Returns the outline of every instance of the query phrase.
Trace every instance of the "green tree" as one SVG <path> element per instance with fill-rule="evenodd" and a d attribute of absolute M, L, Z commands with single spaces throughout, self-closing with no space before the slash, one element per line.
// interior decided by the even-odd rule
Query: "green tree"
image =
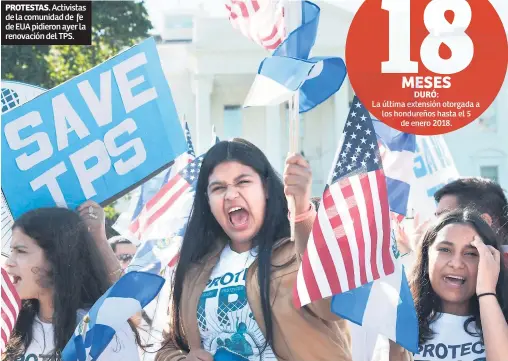
<path fill-rule="evenodd" d="M 116 201 L 104 207 L 105 217 L 106 217 L 105 221 L 106 227 L 106 234 L 108 239 L 119 234 L 116 232 L 112 227 L 115 223 L 119 216 L 120 215 L 115 208 Z"/>
<path fill-rule="evenodd" d="M 50 87 L 53 83 L 49 75 L 49 67 L 46 58 L 50 50 L 50 46 L 36 46 L 24 45 L 20 46 L 6 45 L 1 45 L 1 78 L 7 80 L 14 80 L 40 86 L 46 88 Z"/>
<path fill-rule="evenodd" d="M 152 26 L 143 2 L 123 1 L 93 1 L 92 6 L 92 45 L 88 46 L 65 45 L 51 46 L 2 46 L 2 79 L 12 79 L 48 88 L 56 86 L 82 73 L 116 55 L 121 51 L 137 43 L 148 36 L 148 33 Z"/>
<path fill-rule="evenodd" d="M 82 73 L 114 56 L 123 50 L 134 45 L 148 36 L 148 32 L 152 27 L 143 2 L 121 1 L 101 1 L 92 3 L 92 46 L 53 46 L 46 58 L 49 64 L 50 78 L 57 85 Z"/>

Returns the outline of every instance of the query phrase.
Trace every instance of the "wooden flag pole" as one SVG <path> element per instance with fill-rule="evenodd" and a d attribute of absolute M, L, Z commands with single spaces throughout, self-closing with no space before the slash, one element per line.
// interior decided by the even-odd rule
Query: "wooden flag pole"
<path fill-rule="evenodd" d="M 298 90 L 292 97 L 289 102 L 289 152 L 292 154 L 299 152 L 299 94 Z M 295 229 L 296 207 L 295 200 L 293 196 L 288 196 L 287 199 L 288 203 L 288 207 L 290 214 L 290 222 L 291 238 L 294 242 Z"/>
<path fill-rule="evenodd" d="M 292 154 L 299 152 L 299 135 L 300 133 L 299 128 L 300 124 L 299 107 L 299 90 L 297 90 L 288 102 L 289 122 L 289 153 Z M 301 24 L 302 16 L 301 0 L 286 0 L 284 9 L 286 24 L 286 37 Z M 295 233 L 295 228 L 296 208 L 294 196 L 288 196 L 287 198 L 289 213 L 290 211 L 290 220 L 291 240 L 294 241 Z"/>

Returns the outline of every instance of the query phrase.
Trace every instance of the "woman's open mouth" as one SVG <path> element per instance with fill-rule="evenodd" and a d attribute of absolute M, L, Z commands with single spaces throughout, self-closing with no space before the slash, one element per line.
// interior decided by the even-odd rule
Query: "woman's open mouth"
<path fill-rule="evenodd" d="M 448 275 L 443 278 L 446 283 L 454 287 L 461 287 L 466 282 L 466 278 L 460 276 Z"/>
<path fill-rule="evenodd" d="M 237 230 L 244 230 L 248 225 L 249 217 L 249 213 L 244 208 L 240 207 L 233 207 L 228 210 L 229 220 L 231 225 Z"/>

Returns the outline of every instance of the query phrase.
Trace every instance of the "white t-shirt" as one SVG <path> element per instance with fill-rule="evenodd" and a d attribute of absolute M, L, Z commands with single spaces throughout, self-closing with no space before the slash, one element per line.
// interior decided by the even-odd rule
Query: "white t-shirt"
<path fill-rule="evenodd" d="M 466 316 L 459 316 L 443 313 L 437 320 L 430 325 L 432 330 L 436 333 L 432 339 L 419 348 L 419 353 L 414 356 L 415 361 L 486 361 L 485 351 L 484 346 L 479 337 L 472 336 L 465 332 L 464 327 L 464 322 L 470 317 Z M 469 330 L 475 333 L 475 321 L 468 325 Z"/>
<path fill-rule="evenodd" d="M 53 328 L 53 324 L 42 322 L 36 315 L 33 325 L 33 338 L 25 353 L 23 358 L 15 360 L 18 361 L 47 361 L 54 348 Z M 118 332 L 110 343 L 100 356 L 99 360 L 118 361 L 139 361 L 139 356 L 137 347 L 135 341 L 134 335 L 129 326 L 123 330 Z"/>
<path fill-rule="evenodd" d="M 268 345 L 264 353 L 260 355 L 265 339 L 254 317 L 247 299 L 246 286 L 246 277 L 248 268 L 254 261 L 257 254 L 255 250 L 239 253 L 235 252 L 227 245 L 221 255 L 219 261 L 213 270 L 209 281 L 200 299 L 197 315 L 202 344 L 204 349 L 214 355 L 214 361 L 236 360 L 241 361 L 264 361 L 277 360 L 272 350 Z"/>

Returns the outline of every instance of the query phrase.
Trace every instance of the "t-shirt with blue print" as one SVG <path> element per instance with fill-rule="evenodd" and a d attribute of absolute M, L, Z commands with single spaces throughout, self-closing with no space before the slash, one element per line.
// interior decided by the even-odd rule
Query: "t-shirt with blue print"
<path fill-rule="evenodd" d="M 221 254 L 219 261 L 213 270 L 207 285 L 199 301 L 197 315 L 202 344 L 204 349 L 214 355 L 214 361 L 273 361 L 277 360 L 272 350 L 268 345 L 261 355 L 265 343 L 265 339 L 254 317 L 247 299 L 246 284 L 247 270 L 254 261 L 257 254 L 256 250 L 239 253 L 235 252 L 227 245 Z"/>

